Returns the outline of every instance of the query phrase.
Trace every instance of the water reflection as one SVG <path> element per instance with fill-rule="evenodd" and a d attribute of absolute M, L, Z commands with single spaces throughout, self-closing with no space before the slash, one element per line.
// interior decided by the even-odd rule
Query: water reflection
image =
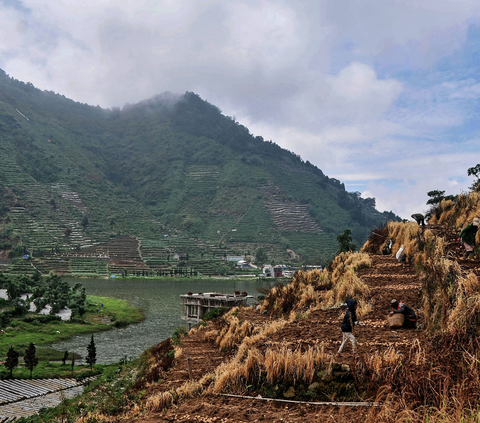
<path fill-rule="evenodd" d="M 81 282 L 86 289 L 88 295 L 112 297 L 126 300 L 133 306 L 141 307 L 146 318 L 143 322 L 124 328 L 116 329 L 94 334 L 97 351 L 97 362 L 105 364 L 116 362 L 126 357 L 131 358 L 137 357 L 147 348 L 170 336 L 177 327 L 186 325 L 181 318 L 180 295 L 189 292 L 204 292 L 215 291 L 232 293 L 234 290 L 247 291 L 249 295 L 258 296 L 256 288 L 266 286 L 264 282 L 253 281 L 197 280 L 174 281 L 162 280 L 127 281 L 120 279 L 101 280 L 97 279 L 82 279 Z M 74 351 L 85 357 L 86 347 L 90 341 L 91 335 L 78 335 L 69 340 L 56 343 L 51 346 L 60 351 Z M 72 283 L 80 281 L 76 279 Z"/>

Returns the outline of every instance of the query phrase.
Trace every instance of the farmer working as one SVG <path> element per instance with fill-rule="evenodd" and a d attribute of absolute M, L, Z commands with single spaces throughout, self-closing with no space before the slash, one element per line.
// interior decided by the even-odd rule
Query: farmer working
<path fill-rule="evenodd" d="M 424 215 L 420 213 L 416 213 L 411 215 L 412 219 L 413 219 L 420 225 L 425 226 L 425 222 L 424 219 L 425 219 Z"/>
<path fill-rule="evenodd" d="M 460 239 L 465 249 L 464 260 L 468 257 L 473 260 L 474 254 L 475 241 L 478 228 L 479 224 L 479 218 L 474 218 L 471 224 L 467 225 L 460 233 Z"/>
<path fill-rule="evenodd" d="M 406 328 L 416 328 L 416 322 L 417 320 L 416 315 L 413 309 L 405 304 L 395 299 L 391 300 L 391 306 L 395 309 L 388 314 L 392 315 L 397 313 L 401 313 L 405 316 L 403 327 Z"/>
<path fill-rule="evenodd" d="M 357 301 L 352 299 L 347 299 L 347 311 L 344 317 L 341 327 L 343 338 L 342 342 L 336 356 L 340 356 L 348 340 L 351 342 L 352 346 L 353 353 L 356 353 L 356 340 L 353 334 L 353 327 L 358 324 L 356 313 L 357 305 Z"/>

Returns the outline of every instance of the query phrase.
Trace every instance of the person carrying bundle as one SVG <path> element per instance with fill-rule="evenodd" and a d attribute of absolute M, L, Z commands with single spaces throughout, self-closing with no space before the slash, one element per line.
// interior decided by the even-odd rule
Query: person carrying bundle
<path fill-rule="evenodd" d="M 410 307 L 402 302 L 395 299 L 391 300 L 391 306 L 395 309 L 392 311 L 390 311 L 389 315 L 392 316 L 395 314 L 400 314 L 400 313 L 404 315 L 404 319 L 403 328 L 416 328 L 417 317 L 414 310 Z"/>
<path fill-rule="evenodd" d="M 479 218 L 474 218 L 471 224 L 467 225 L 460 233 L 458 240 L 462 243 L 465 249 L 465 253 L 463 257 L 465 259 L 467 258 L 474 259 L 474 251 L 476 235 L 478 230 L 479 222 Z"/>

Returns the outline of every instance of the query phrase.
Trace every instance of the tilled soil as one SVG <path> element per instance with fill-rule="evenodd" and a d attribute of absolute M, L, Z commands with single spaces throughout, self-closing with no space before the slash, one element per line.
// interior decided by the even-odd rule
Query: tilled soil
<path fill-rule="evenodd" d="M 262 421 L 275 422 L 311 422 L 315 421 L 348 422 L 363 421 L 372 408 L 365 407 L 344 407 L 286 403 L 253 399 L 244 399 L 210 395 L 188 399 L 162 413 L 151 413 L 128 420 L 142 423 L 165 422 L 258 422 Z M 372 268 L 361 270 L 359 274 L 371 290 L 370 303 L 373 309 L 363 320 L 364 326 L 355 326 L 355 333 L 360 354 L 368 354 L 375 352 L 381 352 L 392 346 L 405 354 L 417 338 L 422 343 L 424 336 L 421 330 L 409 329 L 390 330 L 385 323 L 385 319 L 390 309 L 390 301 L 395 298 L 418 310 L 420 306 L 419 294 L 422 284 L 412 265 L 400 263 L 392 256 L 372 255 Z M 262 345 L 257 345 L 260 349 L 273 346 L 307 347 L 323 343 L 327 352 L 333 354 L 337 351 L 342 339 L 340 324 L 345 311 L 338 309 L 314 311 L 305 318 L 294 321 L 273 335 Z M 221 352 L 210 343 L 204 341 L 202 333 L 182 338 L 184 353 L 167 373 L 165 378 L 161 383 L 150 386 L 149 393 L 160 392 L 177 388 L 189 379 L 187 356 L 188 353 L 193 380 L 198 380 L 205 374 L 212 371 L 221 363 L 229 359 L 230 355 Z M 474 270 L 478 276 L 480 269 L 480 261 L 462 260 L 463 250 L 457 240 L 458 234 L 454 229 L 444 226 L 429 226 L 439 235 L 445 237 L 446 248 L 452 258 L 458 260 L 462 267 Z M 271 319 L 250 308 L 242 311 L 238 316 L 243 321 L 248 320 L 260 324 Z M 338 363 L 348 364 L 355 360 L 349 344 L 340 358 L 335 358 Z M 422 318 L 420 314 L 418 324 L 422 326 Z"/>

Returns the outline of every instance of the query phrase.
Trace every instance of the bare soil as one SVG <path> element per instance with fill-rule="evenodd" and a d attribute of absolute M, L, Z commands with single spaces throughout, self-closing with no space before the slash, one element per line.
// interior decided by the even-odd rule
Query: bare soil
<path fill-rule="evenodd" d="M 368 413 L 375 411 L 368 407 L 343 407 L 285 403 L 252 399 L 243 399 L 212 395 L 188 399 L 164 412 L 148 413 L 126 421 L 146 423 L 161 422 L 321 422 L 357 422 L 364 421 Z M 400 263 L 392 256 L 371 255 L 373 266 L 358 273 L 371 290 L 370 300 L 373 310 L 362 320 L 366 325 L 355 327 L 355 333 L 360 353 L 367 355 L 376 351 L 383 351 L 392 346 L 404 353 L 410 349 L 416 338 L 423 344 L 422 315 L 418 314 L 420 329 L 404 329 L 392 330 L 386 326 L 386 316 L 390 310 L 390 301 L 394 298 L 402 301 L 416 310 L 420 309 L 420 291 L 422 282 L 412 265 Z M 326 341 L 328 353 L 333 353 L 337 351 L 342 338 L 340 324 L 344 314 L 343 310 L 333 309 L 313 311 L 306 318 L 297 320 L 289 324 L 282 330 L 272 335 L 266 343 L 257 347 L 277 346 L 305 347 Z M 229 354 L 221 352 L 211 344 L 203 340 L 203 333 L 182 338 L 184 354 L 175 363 L 160 383 L 150 386 L 148 394 L 174 389 L 180 386 L 189 379 L 187 353 L 189 358 L 193 379 L 197 380 L 229 358 Z M 463 260 L 463 247 L 457 242 L 458 232 L 452 228 L 444 226 L 429 226 L 439 235 L 445 238 L 448 253 L 466 269 L 472 269 L 479 275 L 480 264 L 478 260 Z M 242 310 L 238 317 L 243 321 L 249 320 L 258 324 L 271 318 L 261 314 L 252 308 Z M 349 344 L 341 357 L 337 358 L 337 362 L 344 364 L 351 364 L 354 358 Z"/>

